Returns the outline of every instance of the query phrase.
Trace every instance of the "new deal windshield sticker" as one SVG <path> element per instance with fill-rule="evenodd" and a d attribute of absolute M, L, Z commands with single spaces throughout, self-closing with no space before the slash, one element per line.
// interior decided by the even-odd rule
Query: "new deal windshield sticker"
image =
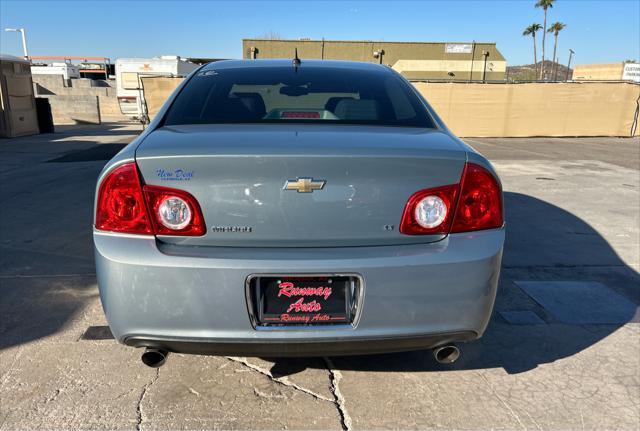
<path fill-rule="evenodd" d="M 156 174 L 158 178 L 162 181 L 190 181 L 194 176 L 194 171 L 190 171 L 181 169 L 168 169 L 166 170 L 161 168 L 156 170 Z"/>

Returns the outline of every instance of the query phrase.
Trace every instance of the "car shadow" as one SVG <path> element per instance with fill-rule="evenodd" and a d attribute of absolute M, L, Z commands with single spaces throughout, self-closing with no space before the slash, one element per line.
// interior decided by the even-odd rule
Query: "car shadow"
<path fill-rule="evenodd" d="M 98 300 L 92 242 L 93 199 L 97 178 L 107 160 L 117 153 L 137 132 L 121 130 L 122 125 L 114 123 L 96 127 L 77 127 L 65 126 L 51 134 L 5 139 L 0 142 L 0 185 L 0 198 L 3 202 L 2 217 L 12 223 L 0 223 L 0 351 L 54 335 L 76 340 L 83 329 L 80 321 L 87 305 Z M 123 137 L 113 142 L 91 137 L 105 135 Z M 77 332 L 67 330 L 77 324 Z M 66 138 L 82 136 L 82 140 Z"/>
<path fill-rule="evenodd" d="M 560 207 L 525 194 L 506 192 L 505 197 L 507 232 L 500 285 L 493 316 L 484 336 L 480 340 L 460 345 L 462 356 L 454 365 L 437 364 L 429 350 L 377 355 L 333 357 L 331 362 L 340 370 L 401 372 L 501 368 L 510 374 L 523 372 L 544 364 L 574 355 L 593 345 L 617 330 L 621 325 L 570 325 L 559 322 L 515 284 L 514 280 L 564 281 L 568 280 L 599 281 L 636 304 L 640 304 L 639 289 L 631 287 L 640 285 L 640 276 L 635 270 L 624 263 L 604 238 L 586 222 Z M 322 367 L 324 363 L 316 358 L 263 358 L 273 364 L 272 373 L 277 376 L 292 374 L 308 368 Z M 540 317 L 540 324 L 511 324 L 501 317 L 500 311 L 523 310 L 531 311 Z M 632 320 L 627 310 L 621 310 L 620 321 Z"/>
<path fill-rule="evenodd" d="M 99 125 L 89 123 L 84 125 L 76 124 L 55 125 L 55 134 L 39 135 L 46 138 L 49 137 L 55 141 L 66 136 L 73 136 L 82 135 L 83 137 L 100 136 L 108 135 L 111 136 L 120 136 L 127 137 L 141 133 L 143 129 L 139 122 L 132 121 L 126 121 L 122 122 L 104 122 Z M 131 126 L 136 126 L 132 131 Z"/>

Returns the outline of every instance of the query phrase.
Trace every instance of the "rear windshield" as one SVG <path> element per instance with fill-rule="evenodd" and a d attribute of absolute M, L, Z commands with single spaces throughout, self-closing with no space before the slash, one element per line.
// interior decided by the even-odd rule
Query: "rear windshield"
<path fill-rule="evenodd" d="M 341 68 L 311 67 L 305 68 L 304 64 L 299 67 L 253 67 L 232 69 L 202 70 L 192 77 L 170 107 L 165 117 L 164 125 L 231 123 L 279 123 L 302 122 L 350 124 L 367 124 L 434 128 L 433 123 L 425 108 L 406 82 L 394 74 L 383 71 L 367 71 Z"/>

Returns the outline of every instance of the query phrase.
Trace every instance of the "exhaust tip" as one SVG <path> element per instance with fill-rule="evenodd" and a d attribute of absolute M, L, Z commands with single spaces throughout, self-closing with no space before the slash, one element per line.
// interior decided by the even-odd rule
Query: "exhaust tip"
<path fill-rule="evenodd" d="M 152 368 L 158 368 L 165 364 L 168 355 L 168 351 L 160 349 L 146 348 L 144 352 L 141 357 L 142 362 L 146 365 Z"/>
<path fill-rule="evenodd" d="M 454 345 L 450 344 L 448 345 L 440 346 L 433 349 L 433 354 L 436 361 L 441 364 L 450 364 L 454 362 L 459 359 L 460 355 L 460 350 Z"/>

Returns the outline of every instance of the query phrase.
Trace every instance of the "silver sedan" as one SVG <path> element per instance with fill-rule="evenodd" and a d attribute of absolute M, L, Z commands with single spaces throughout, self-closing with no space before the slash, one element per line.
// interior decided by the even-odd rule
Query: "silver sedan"
<path fill-rule="evenodd" d="M 505 237 L 501 185 L 494 170 L 486 159 L 453 135 L 416 90 L 391 68 L 367 63 L 295 60 L 220 61 L 197 69 L 180 85 L 144 132 L 106 165 L 98 180 L 95 204 L 94 238 L 97 273 L 102 302 L 112 333 L 125 345 L 146 348 L 142 361 L 151 366 L 160 366 L 169 352 L 254 356 L 290 356 L 356 354 L 433 348 L 439 362 L 453 362 L 460 353 L 453 343 L 479 339 L 488 324 L 495 298 Z"/>

